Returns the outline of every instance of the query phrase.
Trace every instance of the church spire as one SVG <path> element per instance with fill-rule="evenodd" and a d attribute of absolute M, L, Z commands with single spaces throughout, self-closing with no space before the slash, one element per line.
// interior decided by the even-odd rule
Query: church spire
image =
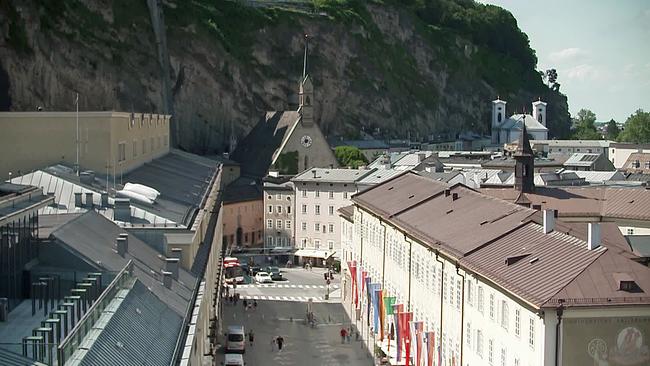
<path fill-rule="evenodd" d="M 304 81 L 304 80 L 308 74 L 308 60 L 309 40 L 310 36 L 307 34 L 304 35 L 305 41 L 304 55 L 303 62 L 303 67 L 302 80 L 300 81 Z"/>
<path fill-rule="evenodd" d="M 514 158 L 516 162 L 515 167 L 515 189 L 520 192 L 520 196 L 524 193 L 532 193 L 534 190 L 534 153 L 531 147 L 524 119 L 522 119 L 522 129 L 517 148 L 514 155 Z"/>

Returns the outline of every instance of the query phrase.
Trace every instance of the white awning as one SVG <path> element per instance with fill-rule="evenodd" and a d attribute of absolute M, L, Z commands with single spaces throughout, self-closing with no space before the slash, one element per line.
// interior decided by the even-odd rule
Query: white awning
<path fill-rule="evenodd" d="M 336 253 L 334 252 L 336 251 L 315 250 L 309 249 L 299 249 L 295 254 L 296 256 L 305 257 L 309 257 L 327 259 Z"/>

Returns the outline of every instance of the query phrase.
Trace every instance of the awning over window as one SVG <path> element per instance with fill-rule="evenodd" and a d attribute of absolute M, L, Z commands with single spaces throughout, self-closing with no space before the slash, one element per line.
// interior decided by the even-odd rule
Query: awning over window
<path fill-rule="evenodd" d="M 318 250 L 308 249 L 299 249 L 295 254 L 296 256 L 305 257 L 311 257 L 316 258 L 327 259 L 334 255 L 335 251 Z"/>

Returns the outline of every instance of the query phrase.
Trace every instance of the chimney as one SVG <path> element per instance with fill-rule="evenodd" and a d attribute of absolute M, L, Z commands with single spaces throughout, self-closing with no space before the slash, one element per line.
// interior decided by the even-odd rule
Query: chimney
<path fill-rule="evenodd" d="M 172 283 L 172 273 L 167 271 L 162 271 L 163 279 L 162 283 L 167 289 L 171 289 Z"/>
<path fill-rule="evenodd" d="M 452 201 L 454 201 L 458 199 L 459 197 L 458 193 L 452 193 Z"/>
<path fill-rule="evenodd" d="M 82 192 L 74 192 L 75 200 L 75 207 L 82 207 Z"/>
<path fill-rule="evenodd" d="M 179 274 L 179 259 L 177 258 L 166 258 L 165 260 L 166 262 L 165 271 L 172 273 L 172 278 L 176 280 L 178 280 Z"/>
<path fill-rule="evenodd" d="M 92 209 L 93 207 L 93 193 L 91 192 L 86 192 L 86 199 L 85 204 L 86 202 L 86 207 Z"/>
<path fill-rule="evenodd" d="M 181 258 L 182 260 L 182 248 L 175 247 L 171 249 L 171 258 L 176 258 L 180 260 Z"/>
<path fill-rule="evenodd" d="M 126 198 L 115 198 L 114 203 L 114 220 L 118 221 L 129 222 L 131 221 L 131 216 L 130 199 Z"/>
<path fill-rule="evenodd" d="M 102 208 L 107 208 L 108 206 L 108 193 L 106 192 L 101 192 L 101 200 L 100 204 Z"/>
<path fill-rule="evenodd" d="M 125 257 L 125 255 L 128 251 L 128 239 L 120 235 L 116 240 L 117 242 L 117 252 L 121 257 Z"/>
<path fill-rule="evenodd" d="M 313 177 L 313 178 L 317 178 L 317 171 L 315 168 L 313 171 L 312 169 Z"/>
<path fill-rule="evenodd" d="M 547 210 L 543 210 L 543 230 L 545 234 L 547 234 L 554 230 L 555 226 L 555 211 L 553 210 L 545 209 Z"/>
<path fill-rule="evenodd" d="M 594 250 L 600 247 L 601 243 L 601 237 L 600 224 L 598 223 L 589 223 L 588 226 L 588 249 L 590 250 Z"/>
<path fill-rule="evenodd" d="M 418 161 L 421 162 L 425 160 L 426 158 L 426 154 L 424 153 L 420 153 L 416 154 L 418 155 Z"/>

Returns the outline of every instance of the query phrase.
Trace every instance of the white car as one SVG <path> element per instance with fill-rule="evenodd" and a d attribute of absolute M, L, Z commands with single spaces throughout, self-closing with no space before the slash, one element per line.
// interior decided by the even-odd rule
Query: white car
<path fill-rule="evenodd" d="M 255 278 L 256 282 L 261 283 L 272 283 L 273 281 L 270 275 L 266 272 L 258 272 L 255 276 Z"/>

